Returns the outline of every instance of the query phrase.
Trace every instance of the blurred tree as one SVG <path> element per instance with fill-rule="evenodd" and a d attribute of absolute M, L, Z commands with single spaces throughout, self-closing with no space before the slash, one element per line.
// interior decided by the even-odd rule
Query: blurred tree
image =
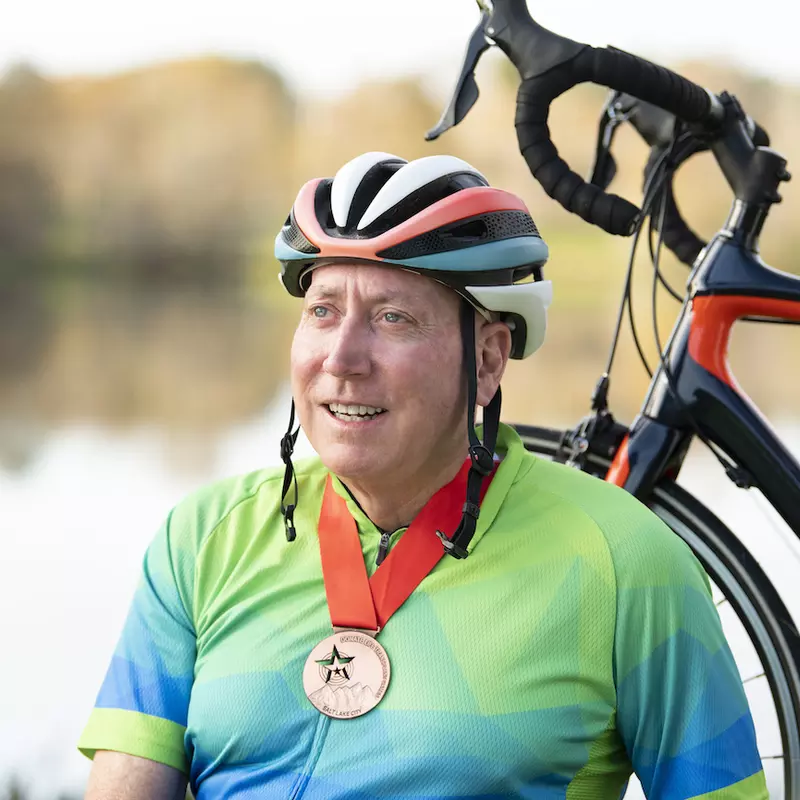
<path fill-rule="evenodd" d="M 10 274 L 27 275 L 39 273 L 50 255 L 48 236 L 55 222 L 55 208 L 53 200 L 52 182 L 43 170 L 41 162 L 31 156 L 0 151 L 0 270 L 0 274 L 7 280 Z"/>
<path fill-rule="evenodd" d="M 318 102 L 301 108 L 295 141 L 293 181 L 296 189 L 306 180 L 323 175 L 332 175 L 347 160 L 369 150 L 386 151 L 410 159 L 449 151 L 447 141 L 426 143 L 422 134 L 438 120 L 440 110 L 419 79 L 400 79 L 365 83 L 340 100 L 328 103 Z"/>
<path fill-rule="evenodd" d="M 51 256 L 50 235 L 57 221 L 58 209 L 48 155 L 52 142 L 53 123 L 57 113 L 55 92 L 53 86 L 28 65 L 20 64 L 8 70 L 0 81 L 0 279 L 5 285 L 17 278 L 28 278 L 41 273 Z M 4 296 L 0 291 L 0 305 Z"/>
<path fill-rule="evenodd" d="M 69 212 L 62 243 L 71 260 L 92 264 L 96 273 L 134 279 L 143 284 L 186 282 L 198 284 L 241 284 L 245 275 L 247 249 L 265 226 L 274 226 L 285 213 L 288 158 L 295 103 L 281 79 L 263 64 L 210 58 L 153 67 L 102 80 L 69 81 L 63 87 L 62 136 L 58 171 L 61 192 Z"/>

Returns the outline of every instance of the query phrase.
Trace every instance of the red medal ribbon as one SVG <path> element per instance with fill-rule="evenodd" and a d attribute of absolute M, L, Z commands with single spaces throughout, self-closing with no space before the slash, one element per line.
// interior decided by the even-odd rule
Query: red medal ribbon
<path fill-rule="evenodd" d="M 398 542 L 372 576 L 368 578 L 357 527 L 344 499 L 334 491 L 331 475 L 327 478 L 319 522 L 319 539 L 324 583 L 332 623 L 335 628 L 358 629 L 376 631 L 383 628 L 391 616 L 408 598 L 444 555 L 442 543 L 436 535 L 436 530 L 453 531 L 460 524 L 470 464 L 468 460 L 453 480 L 438 490 L 418 514 Z M 482 501 L 495 471 L 483 481 L 481 492 Z"/>

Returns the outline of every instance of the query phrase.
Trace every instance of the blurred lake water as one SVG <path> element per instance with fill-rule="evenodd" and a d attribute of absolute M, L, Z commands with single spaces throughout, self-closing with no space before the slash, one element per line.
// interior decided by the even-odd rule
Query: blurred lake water
<path fill-rule="evenodd" d="M 135 587 L 144 550 L 169 509 L 192 489 L 221 477 L 279 463 L 279 441 L 287 424 L 290 396 L 284 379 L 291 326 L 284 310 L 273 310 L 249 296 L 214 302 L 200 295 L 158 301 L 142 297 L 124 302 L 99 292 L 73 298 L 56 320 L 31 304 L 26 313 L 50 322 L 37 331 L 28 323 L 28 338 L 13 332 L 33 363 L 5 361 L 0 386 L 0 533 L 4 555 L 0 568 L 0 787 L 15 773 L 41 798 L 52 799 L 61 791 L 81 791 L 90 767 L 74 746 L 95 699 Z M 800 558 L 798 542 L 755 491 L 738 491 L 704 449 L 695 447 L 680 479 L 738 533 L 778 585 L 796 620 L 800 620 L 800 597 L 796 583 Z M 574 346 L 568 385 L 564 381 L 564 347 L 544 348 L 540 361 L 513 367 L 506 396 L 506 419 L 571 425 L 582 415 L 603 356 L 596 340 Z M 800 457 L 800 422 L 788 404 L 772 415 L 789 448 Z M 312 453 L 302 436 L 298 445 L 299 457 Z M 592 321 L 583 319 L 570 330 L 590 330 Z M 631 414 L 636 406 L 626 394 L 620 403 Z M 16 350 L 5 338 L 6 354 Z"/>

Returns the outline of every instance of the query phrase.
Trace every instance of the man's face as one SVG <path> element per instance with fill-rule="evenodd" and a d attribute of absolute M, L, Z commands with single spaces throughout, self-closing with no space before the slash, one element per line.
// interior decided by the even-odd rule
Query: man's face
<path fill-rule="evenodd" d="M 292 389 L 302 427 L 327 468 L 342 478 L 394 486 L 407 482 L 417 486 L 421 477 L 435 474 L 459 452 L 466 455 L 466 411 L 459 318 L 460 301 L 455 293 L 429 279 L 396 269 L 365 265 L 337 264 L 317 268 L 305 298 L 304 310 L 294 338 L 291 357 Z"/>

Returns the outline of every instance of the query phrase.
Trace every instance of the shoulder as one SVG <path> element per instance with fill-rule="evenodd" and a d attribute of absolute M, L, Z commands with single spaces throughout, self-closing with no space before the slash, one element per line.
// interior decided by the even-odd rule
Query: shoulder
<path fill-rule="evenodd" d="M 247 520 L 254 522 L 279 513 L 282 495 L 285 468 L 281 465 L 219 480 L 202 487 L 183 498 L 170 512 L 165 526 L 173 543 L 183 549 L 189 549 L 197 553 L 218 529 L 228 526 L 233 519 L 238 525 Z M 317 457 L 298 461 L 294 466 L 298 484 L 308 490 L 311 484 L 323 484 L 326 471 Z"/>
<path fill-rule="evenodd" d="M 151 589 L 155 586 L 162 597 L 174 597 L 183 607 L 188 617 L 195 625 L 204 597 L 213 592 L 221 580 L 225 580 L 256 541 L 268 548 L 286 550 L 277 546 L 285 541 L 283 523 L 280 511 L 284 472 L 283 467 L 274 467 L 216 481 L 192 492 L 174 507 L 149 545 L 145 554 L 143 585 Z M 295 464 L 299 488 L 304 502 L 311 500 L 318 485 L 320 497 L 327 473 L 317 458 Z"/>
<path fill-rule="evenodd" d="M 643 503 L 621 488 L 573 468 L 537 457 L 527 453 L 515 489 L 521 503 L 530 504 L 537 498 L 540 505 L 549 504 L 555 517 L 561 521 L 561 530 L 564 536 L 576 535 L 599 538 L 607 550 L 614 569 L 617 584 L 624 586 L 640 585 L 691 584 L 701 589 L 705 583 L 704 573 L 687 545 Z"/>

